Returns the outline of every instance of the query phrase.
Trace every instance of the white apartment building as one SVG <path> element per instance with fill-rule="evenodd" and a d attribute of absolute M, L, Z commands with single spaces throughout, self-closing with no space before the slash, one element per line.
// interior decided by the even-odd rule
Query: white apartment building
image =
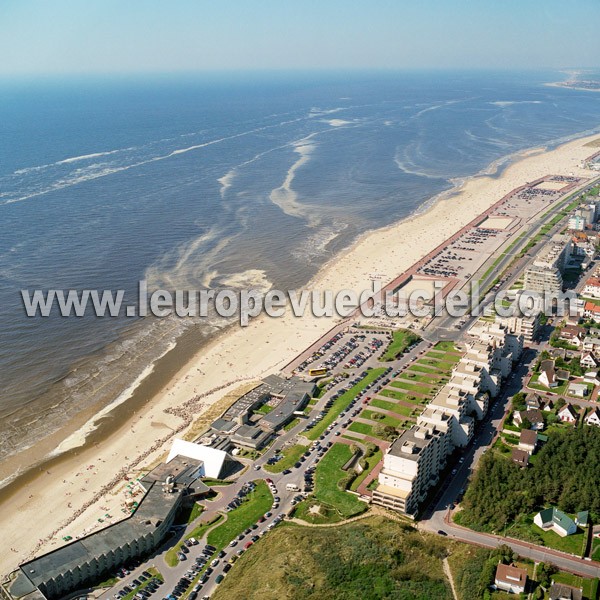
<path fill-rule="evenodd" d="M 562 279 L 561 271 L 569 260 L 572 248 L 572 242 L 569 236 L 557 234 L 544 246 L 531 265 L 525 270 L 524 287 L 525 290 L 541 293 L 546 292 L 559 293 L 562 289 L 563 280 Z"/>
<path fill-rule="evenodd" d="M 467 446 L 474 433 L 475 421 L 483 418 L 487 412 L 489 399 L 497 394 L 503 378 L 509 374 L 513 361 L 518 360 L 522 350 L 523 337 L 510 334 L 505 328 L 495 323 L 477 323 L 469 333 L 474 337 L 467 344 L 467 350 L 453 371 L 449 382 L 438 392 L 419 417 L 416 424 L 397 439 L 388 450 L 383 461 L 383 467 L 378 478 L 378 486 L 373 493 L 372 502 L 414 516 L 431 487 L 438 483 L 439 473 L 445 466 L 447 457 L 455 447 Z"/>
<path fill-rule="evenodd" d="M 533 316 L 520 316 L 502 317 L 496 314 L 496 323 L 504 327 L 512 334 L 523 337 L 523 340 L 529 342 L 534 341 L 538 338 L 541 322 L 541 314 L 538 313 Z"/>
<path fill-rule="evenodd" d="M 446 458 L 451 450 L 448 436 L 432 427 L 415 425 L 395 440 L 386 453 L 382 469 L 379 474 L 378 487 L 373 493 L 373 502 L 407 514 L 414 514 L 422 501 L 426 498 L 429 489 L 438 482 L 439 471 L 445 466 Z"/>
<path fill-rule="evenodd" d="M 583 231 L 587 228 L 585 227 L 591 222 L 583 215 L 581 210 L 578 210 L 568 218 L 568 228 L 571 230 L 579 231 Z"/>

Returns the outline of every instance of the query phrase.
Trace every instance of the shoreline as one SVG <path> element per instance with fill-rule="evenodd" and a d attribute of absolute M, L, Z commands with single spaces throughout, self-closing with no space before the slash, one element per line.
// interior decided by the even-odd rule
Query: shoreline
<path fill-rule="evenodd" d="M 585 87 L 574 85 L 570 85 L 566 82 L 550 82 L 543 85 L 550 87 L 561 88 L 571 90 L 591 92 L 596 92 L 594 93 L 600 92 L 600 87 L 593 88 Z"/>
<path fill-rule="evenodd" d="M 310 315 L 298 320 L 288 314 L 284 318 L 270 319 L 263 314 L 244 329 L 232 324 L 216 334 L 202 349 L 181 363 L 176 375 L 164 383 L 153 397 L 127 409 L 131 417 L 117 424 L 112 410 L 100 418 L 113 433 L 100 440 L 100 427 L 90 432 L 83 445 L 71 448 L 64 453 L 31 467 L 0 491 L 0 503 L 7 505 L 0 515 L 0 522 L 9 546 L 17 548 L 18 552 L 0 559 L 0 571 L 6 571 L 43 547 L 34 540 L 44 540 L 58 524 L 69 521 L 74 531 L 95 520 L 94 515 L 82 513 L 73 521 L 73 515 L 83 506 L 92 506 L 101 489 L 107 496 L 118 473 L 129 472 L 157 459 L 165 453 L 167 440 L 174 437 L 174 429 L 182 436 L 189 427 L 175 409 L 195 400 L 195 419 L 201 417 L 226 394 L 242 384 L 281 369 L 300 352 L 341 321 L 341 317 L 320 319 Z M 493 173 L 480 172 L 437 194 L 405 218 L 384 227 L 364 232 L 351 244 L 329 259 L 304 287 L 327 289 L 368 289 L 368 272 L 384 273 L 385 280 L 391 281 L 432 249 L 515 187 L 563 165 L 574 172 L 583 155 L 592 154 L 584 145 L 599 134 L 584 133 L 553 149 L 531 148 L 498 159 L 486 167 L 487 172 L 496 163 Z M 96 479 L 79 494 L 78 509 L 66 509 L 65 494 L 70 493 L 74 471 L 83 470 L 85 464 L 96 465 L 100 462 L 107 465 L 94 470 Z M 45 506 L 49 523 L 35 523 L 35 515 L 40 506 Z M 265 350 L 259 358 L 251 351 L 254 343 Z M 124 405 L 144 387 L 142 381 Z M 86 423 L 91 423 L 99 415 L 88 415 Z M 44 550 L 59 545 L 43 543 Z M 233 377 L 235 371 L 242 376 Z"/>

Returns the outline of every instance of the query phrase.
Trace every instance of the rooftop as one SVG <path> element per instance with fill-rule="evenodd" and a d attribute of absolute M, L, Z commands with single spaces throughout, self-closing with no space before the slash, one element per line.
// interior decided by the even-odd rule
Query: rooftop
<path fill-rule="evenodd" d="M 519 442 L 520 443 L 528 445 L 535 445 L 537 442 L 537 432 L 533 430 L 522 430 L 520 435 Z"/>
<path fill-rule="evenodd" d="M 527 579 L 527 572 L 523 569 L 518 568 L 512 565 L 507 565 L 500 563 L 497 568 L 495 578 L 496 582 L 502 582 L 508 584 L 515 584 L 525 586 Z"/>

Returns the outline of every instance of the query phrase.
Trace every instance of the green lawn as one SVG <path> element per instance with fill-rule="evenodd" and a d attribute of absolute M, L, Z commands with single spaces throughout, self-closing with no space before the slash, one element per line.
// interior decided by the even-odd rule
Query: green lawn
<path fill-rule="evenodd" d="M 397 407 L 400 406 L 396 403 L 376 398 L 370 401 L 370 405 L 376 407 L 394 412 L 397 412 Z"/>
<path fill-rule="evenodd" d="M 532 531 L 543 539 L 544 545 L 550 548 L 580 556 L 583 549 L 584 538 L 586 534 L 579 528 L 577 533 L 563 538 L 553 531 L 549 530 L 543 530 L 533 523 L 531 526 Z"/>
<path fill-rule="evenodd" d="M 214 545 L 217 549 L 221 549 L 228 545 L 229 542 L 254 523 L 271 508 L 273 497 L 265 481 L 258 481 L 256 489 L 247 496 L 247 500 L 238 507 L 228 513 L 226 521 L 210 531 L 207 538 L 208 543 Z"/>
<path fill-rule="evenodd" d="M 593 588 L 596 587 L 593 579 L 585 578 L 569 573 L 563 572 L 559 572 L 551 576 L 553 582 L 565 584 L 577 588 L 583 588 L 583 596 L 586 598 L 595 600 L 596 596 L 594 595 Z"/>
<path fill-rule="evenodd" d="M 301 418 L 297 417 L 295 418 L 283 427 L 284 431 L 289 431 L 293 428 L 300 422 L 300 419 Z"/>
<path fill-rule="evenodd" d="M 394 387 L 408 391 L 411 391 L 427 395 L 431 393 L 431 391 L 435 384 L 428 385 L 419 383 L 414 384 L 401 379 L 397 379 L 392 381 L 390 385 Z"/>
<path fill-rule="evenodd" d="M 322 420 L 314 427 L 304 434 L 308 439 L 313 441 L 319 438 L 325 430 L 339 415 L 350 403 L 356 396 L 361 391 L 374 380 L 385 372 L 385 368 L 370 369 L 364 378 L 334 401 L 332 406 Z"/>
<path fill-rule="evenodd" d="M 418 361 L 411 365 L 405 370 L 408 372 L 412 372 L 425 373 L 438 374 L 442 373 L 440 370 L 433 366 L 420 364 Z"/>
<path fill-rule="evenodd" d="M 367 509 L 367 505 L 348 492 L 339 488 L 338 483 L 348 475 L 341 467 L 349 461 L 352 456 L 350 446 L 346 444 L 335 443 L 325 455 L 316 468 L 315 477 L 315 490 L 313 495 L 317 505 L 324 505 L 328 521 L 333 522 L 348 518 L 361 513 Z M 315 503 L 310 497 L 298 505 L 298 511 L 302 518 L 310 518 L 308 509 Z"/>
<path fill-rule="evenodd" d="M 306 445 L 299 444 L 282 449 L 283 459 L 272 465 L 265 464 L 263 468 L 269 472 L 278 473 L 293 466 L 299 459 L 302 454 L 306 451 L 307 447 Z"/>
<path fill-rule="evenodd" d="M 263 404 L 253 412 L 265 415 L 272 411 L 273 407 L 266 404 Z"/>
<path fill-rule="evenodd" d="M 378 392 L 378 394 L 388 397 L 393 398 L 400 401 L 407 401 L 407 394 L 393 390 L 388 388 L 385 388 Z"/>
<path fill-rule="evenodd" d="M 400 420 L 391 416 L 380 413 L 376 411 L 365 409 L 359 415 L 359 417 L 378 423 L 391 426 L 396 427 L 400 424 Z M 381 416 L 384 418 L 374 418 L 374 416 Z"/>
<path fill-rule="evenodd" d="M 447 352 L 439 351 L 434 349 L 429 351 L 425 356 L 436 359 L 442 362 L 445 362 L 451 364 L 456 364 L 460 358 L 461 358 L 462 354 L 455 352 Z"/>
<path fill-rule="evenodd" d="M 440 341 L 435 344 L 434 349 L 436 350 L 440 350 L 448 352 L 453 352 L 459 354 L 461 353 L 455 348 L 454 342 L 450 341 Z"/>
<path fill-rule="evenodd" d="M 397 405 L 397 407 L 393 410 L 398 414 L 400 414 L 407 417 L 412 415 L 411 414 L 415 408 L 412 408 L 401 405 Z"/>
<path fill-rule="evenodd" d="M 600 562 L 600 538 L 595 537 L 593 543 L 591 556 L 593 560 L 598 561 Z"/>
<path fill-rule="evenodd" d="M 382 361 L 390 361 L 395 359 L 407 349 L 411 345 L 421 340 L 420 336 L 413 332 L 404 329 L 400 329 L 393 332 L 393 337 L 388 347 L 380 359 Z"/>
<path fill-rule="evenodd" d="M 229 485 L 233 483 L 232 481 L 207 478 L 202 480 L 207 486 L 211 487 L 224 486 Z"/>
<path fill-rule="evenodd" d="M 558 386 L 553 388 L 549 388 L 541 384 L 537 383 L 540 373 L 534 373 L 529 382 L 527 386 L 532 389 L 548 392 L 559 395 L 565 394 L 568 386 L 568 382 L 564 382 Z"/>
<path fill-rule="evenodd" d="M 375 453 L 366 459 L 367 465 L 363 472 L 355 478 L 350 487 L 350 490 L 356 491 L 360 485 L 366 478 L 376 465 L 379 463 L 383 456 L 382 452 L 379 448 Z"/>
<path fill-rule="evenodd" d="M 359 422 L 353 422 L 348 428 L 348 430 L 353 432 L 362 434 L 370 436 L 373 436 L 373 431 L 371 425 Z"/>
<path fill-rule="evenodd" d="M 448 377 L 445 375 L 437 373 L 432 373 L 431 375 L 417 374 L 408 370 L 401 374 L 402 379 L 412 382 L 417 382 L 432 385 L 448 382 Z"/>
<path fill-rule="evenodd" d="M 188 524 L 193 522 L 194 521 L 200 516 L 204 509 L 204 507 L 196 502 L 193 507 L 188 518 Z"/>
<path fill-rule="evenodd" d="M 453 362 L 439 360 L 428 355 L 425 355 L 425 357 L 418 360 L 416 364 L 424 365 L 434 367 L 440 371 L 446 373 L 450 373 L 452 369 L 455 365 L 457 361 L 451 361 Z"/>

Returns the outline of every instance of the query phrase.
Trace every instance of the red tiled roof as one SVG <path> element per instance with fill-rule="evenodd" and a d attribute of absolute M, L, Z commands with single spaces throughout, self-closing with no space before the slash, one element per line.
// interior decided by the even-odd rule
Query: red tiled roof
<path fill-rule="evenodd" d="M 589 301 L 585 303 L 584 308 L 585 311 L 589 311 L 595 313 L 600 313 L 600 306 L 599 306 Z"/>

